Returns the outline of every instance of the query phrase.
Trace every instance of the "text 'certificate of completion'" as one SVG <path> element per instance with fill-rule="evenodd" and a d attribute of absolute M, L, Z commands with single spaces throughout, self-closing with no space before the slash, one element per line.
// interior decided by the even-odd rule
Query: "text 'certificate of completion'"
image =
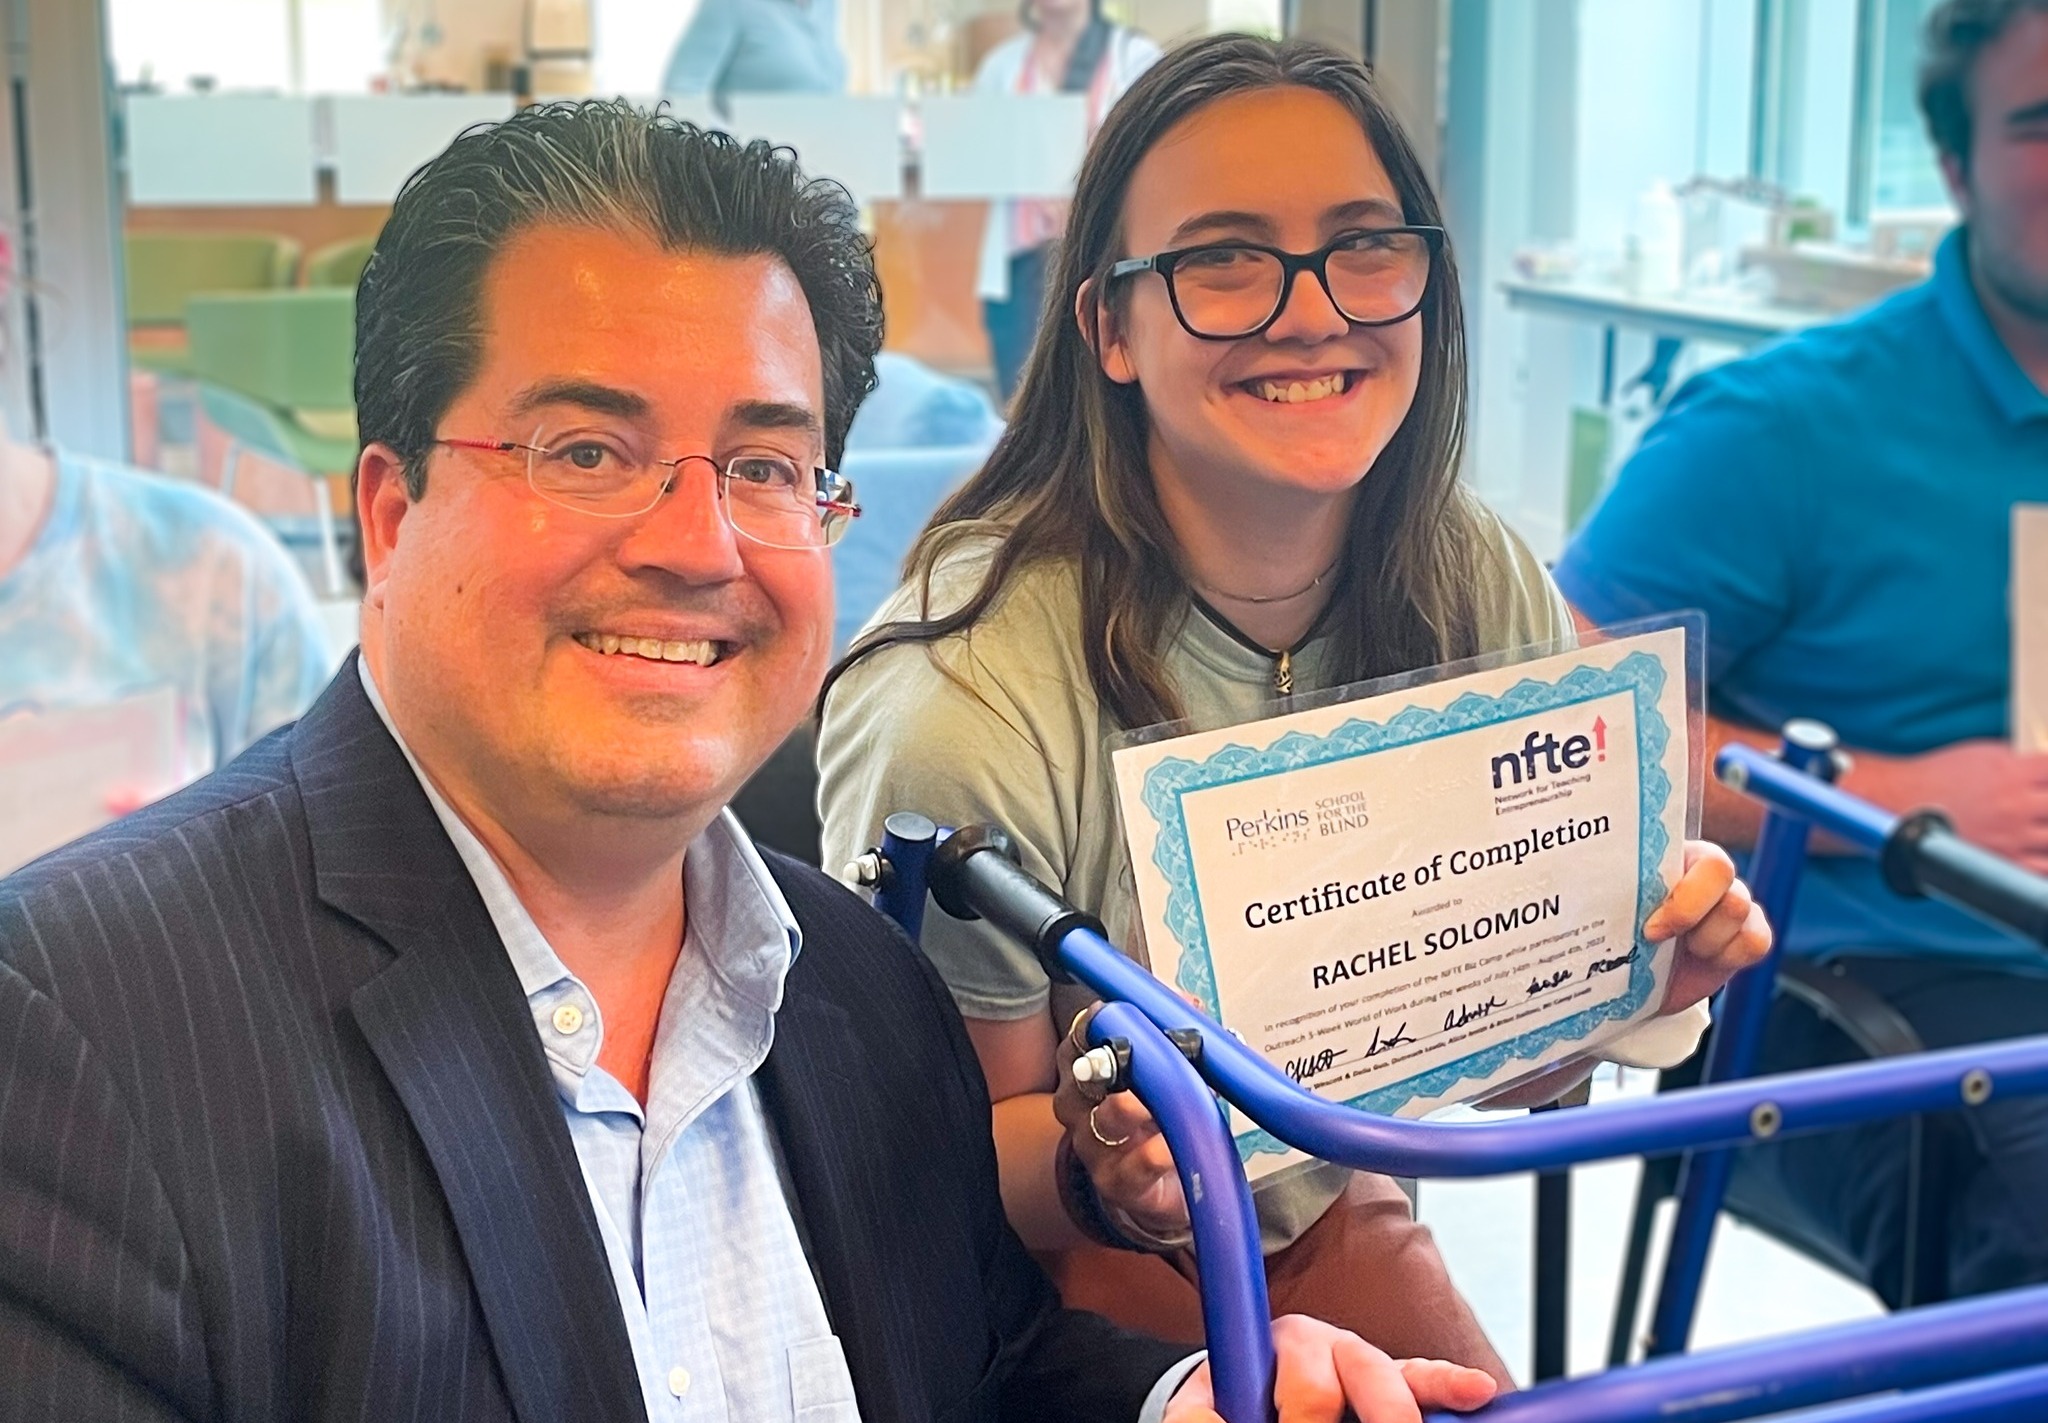
<path fill-rule="evenodd" d="M 1638 931 L 1681 872 L 1689 759 L 1684 629 L 1671 628 L 1360 700 L 1116 750 L 1113 760 L 1151 965 L 1270 1061 L 1319 1094 L 1375 1113 L 1411 1115 L 1475 1097 L 1615 1036 L 1660 1009 L 1672 946 L 1642 942 Z M 1240 1150 L 1254 1179 L 1302 1158 L 1240 1116 L 1232 1116 Z"/>

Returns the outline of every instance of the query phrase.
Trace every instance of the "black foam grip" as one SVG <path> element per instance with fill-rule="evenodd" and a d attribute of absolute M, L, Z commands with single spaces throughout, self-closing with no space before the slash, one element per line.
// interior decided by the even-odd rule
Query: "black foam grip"
<path fill-rule="evenodd" d="M 1882 851 L 1880 862 L 1887 885 L 1904 896 L 1937 898 L 2048 948 L 2048 881 L 1957 836 L 1939 812 L 1922 811 L 1903 817 Z"/>
<path fill-rule="evenodd" d="M 1070 979 L 1056 959 L 1060 943 L 1073 929 L 1086 928 L 1098 934 L 1105 932 L 1099 919 L 1069 903 L 1016 864 L 1014 848 L 1006 835 L 992 826 L 970 826 L 956 831 L 938 846 L 928 874 L 933 899 L 954 918 L 985 918 L 993 925 L 1032 947 L 1051 978 L 1064 983 Z"/>

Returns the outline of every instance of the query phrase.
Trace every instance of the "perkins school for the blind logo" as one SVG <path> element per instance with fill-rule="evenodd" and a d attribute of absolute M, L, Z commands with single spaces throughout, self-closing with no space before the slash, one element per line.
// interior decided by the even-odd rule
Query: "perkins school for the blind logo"
<path fill-rule="evenodd" d="M 1362 829 L 1370 823 L 1364 790 L 1350 790 L 1319 797 L 1309 806 L 1277 807 L 1242 816 L 1225 817 L 1224 828 L 1226 840 L 1233 845 L 1262 848 L 1331 837 Z"/>

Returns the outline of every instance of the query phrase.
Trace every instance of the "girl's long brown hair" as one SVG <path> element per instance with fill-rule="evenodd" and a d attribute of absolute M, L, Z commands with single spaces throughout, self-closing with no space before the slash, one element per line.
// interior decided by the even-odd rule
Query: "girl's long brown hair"
<path fill-rule="evenodd" d="M 1184 710 L 1164 664 L 1171 638 L 1190 606 L 1172 535 L 1158 504 L 1147 460 L 1147 421 L 1141 390 L 1108 379 L 1073 316 L 1084 282 L 1106 291 L 1108 268 L 1125 253 L 1119 224 L 1128 183 L 1144 155 L 1175 124 L 1217 98 L 1289 84 L 1327 93 L 1354 113 L 1392 180 L 1409 224 L 1441 226 L 1441 211 L 1413 147 L 1361 64 L 1333 49 L 1308 41 L 1220 35 L 1179 47 L 1146 72 L 1112 109 L 1082 165 L 1066 233 L 1055 254 L 1038 338 L 1024 372 L 1011 421 L 983 467 L 939 507 L 906 559 L 905 578 L 920 585 L 922 618 L 882 624 L 863 635 L 826 678 L 819 706 L 839 676 L 864 657 L 895 643 L 932 643 L 972 626 L 986 614 L 1018 570 L 1051 559 L 1077 563 L 1086 667 L 1100 702 L 1127 729 L 1180 718 Z M 1472 592 L 1478 515 L 1456 484 L 1464 434 L 1467 379 L 1461 301 L 1455 265 L 1444 249 L 1420 310 L 1424 338 L 1418 392 L 1405 420 L 1361 485 L 1354 505 L 1337 602 L 1324 621 L 1340 685 L 1477 654 Z M 933 572 L 951 550 L 993 536 L 997 544 L 978 590 L 956 609 L 931 617 Z"/>

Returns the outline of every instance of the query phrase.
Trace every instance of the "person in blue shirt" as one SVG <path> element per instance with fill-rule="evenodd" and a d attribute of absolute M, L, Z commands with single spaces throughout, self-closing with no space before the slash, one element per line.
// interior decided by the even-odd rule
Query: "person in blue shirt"
<path fill-rule="evenodd" d="M 740 92 L 837 94 L 846 88 L 847 64 L 838 39 L 838 0 L 702 0 L 669 58 L 662 86 L 663 94 L 682 96 L 710 94 L 720 111 L 725 113 L 729 94 Z"/>
<path fill-rule="evenodd" d="M 99 707 L 166 685 L 176 689 L 186 781 L 217 768 L 275 727 L 296 718 L 327 682 L 333 666 L 314 596 L 284 550 L 250 514 L 208 490 L 134 470 L 11 441 L 0 431 L 0 712 Z"/>
<path fill-rule="evenodd" d="M 1854 752 L 1845 788 L 1892 810 L 1941 806 L 1968 838 L 2035 871 L 2048 871 L 2048 757 L 2010 746 L 2012 509 L 2048 500 L 2048 0 L 1950 0 L 1928 17 L 1920 100 L 1964 224 L 1940 246 L 1931 279 L 1843 323 L 1813 329 L 1691 380 L 1649 432 L 1555 572 L 1580 617 L 1598 623 L 1688 606 L 1708 612 L 1711 741 L 1772 745 L 1789 717 L 1827 721 Z M 1930 1048 L 2048 1030 L 2048 954 L 1941 905 L 1889 894 L 1872 862 L 1816 849 L 1784 940 L 1787 953 L 1825 960 L 1887 999 Z M 1894 1305 L 1903 1291 L 1907 1153 L 1901 1124 L 1806 1139 L 1748 1153 L 1737 1175 L 1736 1206 L 1857 1275 Z M 1932 1291 L 1962 1294 L 2048 1279 L 2048 1101 L 2022 1097 L 1940 1124 L 1948 1222 L 1947 1278 Z M 1781 1001 L 1765 1049 L 1764 1071 L 1790 1070 L 1854 1056 L 1840 1033 Z M 1727 844 L 1748 843 L 1760 817 L 1755 804 L 1717 787 L 1709 789 L 1706 833 Z"/>

